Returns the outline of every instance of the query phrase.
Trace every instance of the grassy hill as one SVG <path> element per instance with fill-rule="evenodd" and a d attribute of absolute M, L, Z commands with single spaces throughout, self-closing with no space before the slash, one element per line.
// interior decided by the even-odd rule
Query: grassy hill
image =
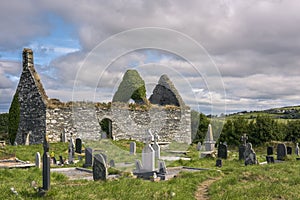
<path fill-rule="evenodd" d="M 298 106 L 291 106 L 278 108 L 274 108 L 260 111 L 243 111 L 236 113 L 227 115 L 226 117 L 230 117 L 228 118 L 239 116 L 243 116 L 243 118 L 248 119 L 254 119 L 259 115 L 267 115 L 274 119 L 287 119 L 291 120 L 296 119 L 300 119 L 300 105 Z"/>

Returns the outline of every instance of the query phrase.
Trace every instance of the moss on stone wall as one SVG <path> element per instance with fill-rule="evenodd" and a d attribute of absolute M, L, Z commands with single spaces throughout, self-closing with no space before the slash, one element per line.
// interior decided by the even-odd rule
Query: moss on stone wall
<path fill-rule="evenodd" d="M 145 104 L 147 103 L 146 92 L 145 84 L 144 80 L 140 77 L 139 73 L 135 70 L 127 70 L 123 77 L 123 79 L 118 88 L 118 89 L 113 98 L 113 102 L 124 102 L 126 103 L 131 99 L 135 101 L 135 103 L 141 104 Z"/>
<path fill-rule="evenodd" d="M 15 140 L 18 129 L 19 124 L 20 120 L 20 106 L 18 98 L 18 92 L 16 92 L 13 98 L 13 100 L 10 107 L 9 112 L 9 121 L 8 119 L 9 126 L 8 131 L 10 143 L 13 144 Z"/>

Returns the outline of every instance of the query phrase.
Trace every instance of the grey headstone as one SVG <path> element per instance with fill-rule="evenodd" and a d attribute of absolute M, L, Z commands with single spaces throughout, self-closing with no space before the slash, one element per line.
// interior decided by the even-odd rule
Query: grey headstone
<path fill-rule="evenodd" d="M 202 143 L 200 142 L 198 142 L 197 147 L 197 151 L 201 151 L 202 145 Z"/>
<path fill-rule="evenodd" d="M 218 149 L 218 158 L 220 158 L 227 159 L 228 155 L 227 150 L 228 150 L 227 145 L 223 144 L 219 144 Z"/>
<path fill-rule="evenodd" d="M 75 152 L 81 154 L 82 152 L 82 140 L 80 138 L 76 138 L 75 143 Z"/>
<path fill-rule="evenodd" d="M 66 141 L 67 143 L 67 140 L 65 131 L 64 129 L 61 135 L 61 142 L 65 143 Z"/>
<path fill-rule="evenodd" d="M 112 160 L 111 159 L 109 163 L 110 167 L 115 167 L 115 163 L 113 159 Z"/>
<path fill-rule="evenodd" d="M 108 175 L 107 166 L 106 168 L 106 163 L 102 155 L 101 154 L 97 154 L 94 156 L 93 171 L 93 179 L 94 181 L 101 180 L 106 180 Z"/>
<path fill-rule="evenodd" d="M 288 146 L 287 149 L 287 153 L 288 155 L 292 155 L 292 147 Z"/>
<path fill-rule="evenodd" d="M 84 167 L 88 167 L 92 166 L 93 162 L 93 150 L 90 148 L 85 148 L 85 162 Z"/>
<path fill-rule="evenodd" d="M 74 149 L 74 145 L 72 137 L 70 139 L 68 150 L 68 160 L 69 164 L 73 164 L 74 157 L 75 153 Z"/>
<path fill-rule="evenodd" d="M 274 148 L 272 146 L 268 146 L 267 149 L 267 155 L 273 155 Z"/>
<path fill-rule="evenodd" d="M 37 168 L 41 168 L 41 157 L 39 152 L 37 152 L 35 158 L 35 165 Z"/>
<path fill-rule="evenodd" d="M 130 153 L 131 155 L 135 155 L 136 153 L 136 143 L 134 142 L 130 142 Z"/>
<path fill-rule="evenodd" d="M 246 151 L 246 146 L 244 145 L 240 145 L 239 148 L 239 160 L 244 160 L 245 159 L 244 155 L 245 149 Z"/>
<path fill-rule="evenodd" d="M 295 153 L 298 157 L 299 155 L 299 147 L 297 142 L 296 144 Z"/>
<path fill-rule="evenodd" d="M 143 168 L 143 167 L 140 160 L 136 160 L 135 163 L 137 173 L 138 172 L 140 172 Z"/>
<path fill-rule="evenodd" d="M 256 154 L 252 148 L 252 144 L 251 143 L 247 143 L 246 145 L 246 149 L 244 153 L 245 163 L 245 165 L 248 165 L 257 164 L 257 161 Z"/>
<path fill-rule="evenodd" d="M 281 143 L 282 144 L 278 144 L 277 147 L 277 160 L 284 160 L 284 159 L 287 155 L 287 149 L 285 144 Z"/>
<path fill-rule="evenodd" d="M 146 172 L 151 172 L 155 170 L 155 152 L 149 143 L 146 143 L 146 144 L 142 152 L 142 160 L 143 170 L 148 171 Z"/>
<path fill-rule="evenodd" d="M 167 169 L 164 161 L 160 160 L 162 161 L 159 161 L 159 173 L 162 174 L 166 174 L 167 173 Z"/>
<path fill-rule="evenodd" d="M 216 167 L 222 167 L 222 160 L 221 159 L 217 159 L 216 162 Z"/>
<path fill-rule="evenodd" d="M 158 143 L 157 142 L 153 142 L 155 143 L 152 145 L 152 147 L 155 152 L 155 159 L 160 159 L 160 147 Z"/>
<path fill-rule="evenodd" d="M 105 132 L 101 132 L 101 139 L 107 139 L 107 133 Z"/>

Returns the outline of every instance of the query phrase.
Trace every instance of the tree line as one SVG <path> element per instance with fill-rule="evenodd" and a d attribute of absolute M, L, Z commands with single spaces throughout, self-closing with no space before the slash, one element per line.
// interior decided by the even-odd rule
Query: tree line
<path fill-rule="evenodd" d="M 279 121 L 274 119 L 268 115 L 259 115 L 253 119 L 246 119 L 241 116 L 234 117 L 226 119 L 221 132 L 218 142 L 227 142 L 228 145 L 236 146 L 241 143 L 240 139 L 243 134 L 248 134 L 248 141 L 255 145 L 261 145 L 267 142 L 276 141 L 287 141 L 296 142 L 300 141 L 300 124 L 300 120 L 285 120 Z M 203 114 L 192 111 L 192 134 L 193 142 L 204 141 L 206 135 L 208 124 L 210 123 L 210 119 Z M 198 126 L 194 125 L 198 124 Z"/>

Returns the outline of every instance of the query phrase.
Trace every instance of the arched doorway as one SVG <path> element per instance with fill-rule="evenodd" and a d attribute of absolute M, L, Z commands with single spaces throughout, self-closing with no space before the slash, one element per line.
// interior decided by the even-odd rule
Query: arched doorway
<path fill-rule="evenodd" d="M 107 138 L 111 139 L 113 138 L 112 135 L 112 123 L 111 119 L 107 118 L 105 118 L 100 121 L 100 125 L 103 132 L 104 131 L 106 134 Z"/>

